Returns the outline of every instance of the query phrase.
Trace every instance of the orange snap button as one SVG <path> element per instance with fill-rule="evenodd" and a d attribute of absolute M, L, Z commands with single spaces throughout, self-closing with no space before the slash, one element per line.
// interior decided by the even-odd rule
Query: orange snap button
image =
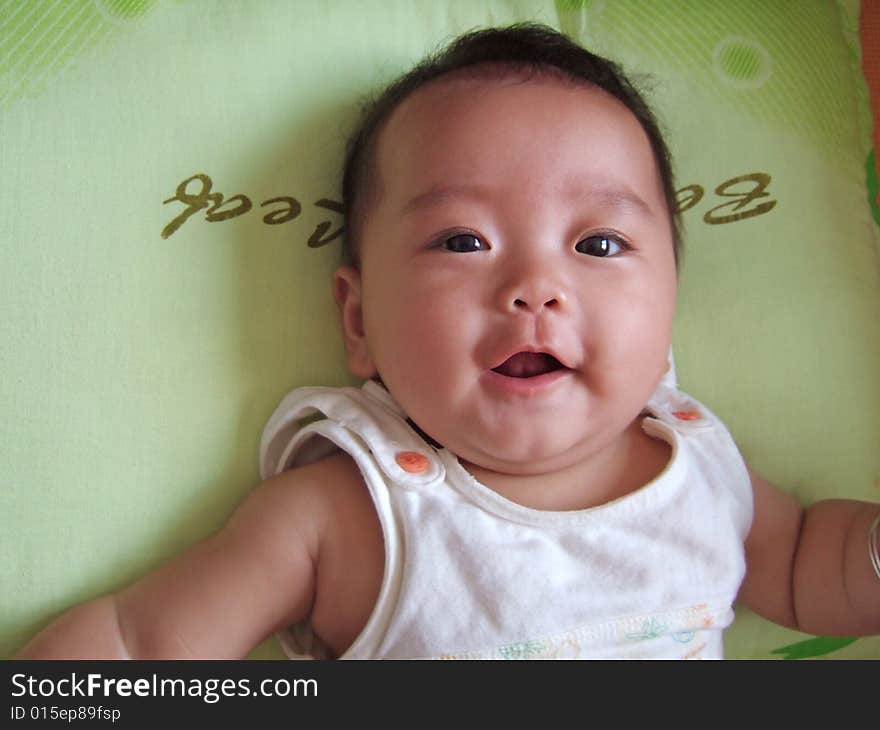
<path fill-rule="evenodd" d="M 398 465 L 405 471 L 409 473 L 417 474 L 425 472 L 429 467 L 429 462 L 428 458 L 417 452 L 403 451 L 397 453 L 395 458 Z"/>
<path fill-rule="evenodd" d="M 673 415 L 680 420 L 687 421 L 700 420 L 702 416 L 699 411 L 689 410 L 684 411 L 679 411 L 673 412 Z"/>

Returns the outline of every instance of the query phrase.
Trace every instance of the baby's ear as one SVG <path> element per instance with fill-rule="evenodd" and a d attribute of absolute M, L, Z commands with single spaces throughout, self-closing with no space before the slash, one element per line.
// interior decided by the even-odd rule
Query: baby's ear
<path fill-rule="evenodd" d="M 340 267 L 333 274 L 333 294 L 341 313 L 344 338 L 348 359 L 348 366 L 351 374 L 359 378 L 368 379 L 376 375 L 377 371 L 368 350 L 363 322 L 361 281 L 359 271 L 352 267 Z"/>

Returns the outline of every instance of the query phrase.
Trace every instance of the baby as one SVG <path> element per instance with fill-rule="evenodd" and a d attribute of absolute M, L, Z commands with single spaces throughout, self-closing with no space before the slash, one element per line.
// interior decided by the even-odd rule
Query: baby
<path fill-rule="evenodd" d="M 543 26 L 525 25 L 469 33 L 389 87 L 372 107 L 349 147 L 343 189 L 350 262 L 334 274 L 351 374 L 367 380 L 363 388 L 301 388 L 284 399 L 265 430 L 261 452 L 262 485 L 249 496 L 221 531 L 121 592 L 73 608 L 32 640 L 19 656 L 101 658 L 242 657 L 275 631 L 293 656 L 330 657 L 719 657 L 736 598 L 770 620 L 811 633 L 846 635 L 880 633 L 880 567 L 877 563 L 878 505 L 842 500 L 819 502 L 808 509 L 749 470 L 723 424 L 708 409 L 676 389 L 670 353 L 679 248 L 674 182 L 666 146 L 649 109 L 616 67 Z"/>

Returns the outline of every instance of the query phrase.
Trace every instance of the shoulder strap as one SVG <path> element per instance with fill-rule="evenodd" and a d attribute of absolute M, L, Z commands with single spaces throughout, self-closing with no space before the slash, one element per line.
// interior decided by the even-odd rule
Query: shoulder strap
<path fill-rule="evenodd" d="M 435 450 L 424 441 L 407 422 L 402 411 L 386 390 L 376 383 L 368 381 L 362 389 L 351 388 L 309 387 L 297 389 L 286 396 L 271 417 L 262 435 L 260 451 L 260 472 L 263 479 L 290 468 L 308 440 L 316 436 L 323 436 L 342 448 L 346 448 L 346 442 L 356 448 L 351 438 L 370 451 L 384 475 L 392 482 L 411 487 L 430 486 L 445 479 L 445 469 Z M 316 414 L 322 414 L 325 418 L 305 426 L 300 421 Z M 312 454 L 312 460 L 333 450 L 325 447 Z"/>

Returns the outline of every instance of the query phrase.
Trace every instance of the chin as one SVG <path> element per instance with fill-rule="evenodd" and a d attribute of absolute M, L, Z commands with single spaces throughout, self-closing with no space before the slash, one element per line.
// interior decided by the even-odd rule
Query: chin
<path fill-rule="evenodd" d="M 565 446 L 558 444 L 524 444 L 505 444 L 504 447 L 490 450 L 464 457 L 469 461 L 492 471 L 514 475 L 537 475 L 560 469 L 570 465 L 579 459 L 573 445 Z"/>

